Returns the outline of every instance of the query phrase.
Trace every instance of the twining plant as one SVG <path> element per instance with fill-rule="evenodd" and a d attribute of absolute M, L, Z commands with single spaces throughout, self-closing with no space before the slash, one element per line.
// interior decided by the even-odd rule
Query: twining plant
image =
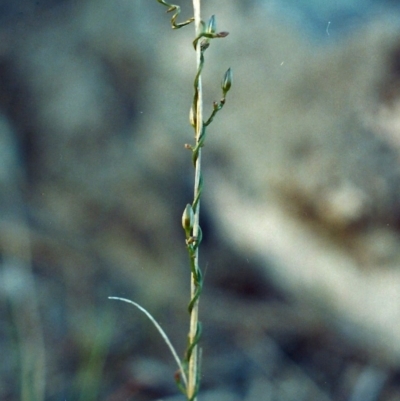
<path fill-rule="evenodd" d="M 226 37 L 228 32 L 217 32 L 215 15 L 211 16 L 207 23 L 201 20 L 200 14 L 200 0 L 193 0 L 194 17 L 180 23 L 177 22 L 177 18 L 180 13 L 180 6 L 170 4 L 163 0 L 156 0 L 161 4 L 168 7 L 167 12 L 173 12 L 171 23 L 173 29 L 179 29 L 195 21 L 195 37 L 193 44 L 196 54 L 197 70 L 194 81 L 194 94 L 189 117 L 190 125 L 194 128 L 195 145 L 185 144 L 185 148 L 192 152 L 192 159 L 195 170 L 194 187 L 194 198 L 192 203 L 186 205 L 182 217 L 182 225 L 185 232 L 185 242 L 189 257 L 191 274 L 191 288 L 188 309 L 190 316 L 190 324 L 187 347 L 182 362 L 164 331 L 147 310 L 134 302 L 123 298 L 113 297 L 109 298 L 129 302 L 146 314 L 156 327 L 169 347 L 180 369 L 175 376 L 176 383 L 180 389 L 186 396 L 188 401 L 195 401 L 199 392 L 200 380 L 200 358 L 198 345 L 201 334 L 201 325 L 199 321 L 199 299 L 203 285 L 203 278 L 199 263 L 199 248 L 202 238 L 202 232 L 199 224 L 200 216 L 200 202 L 203 186 L 203 181 L 201 169 L 201 150 L 205 143 L 207 128 L 224 105 L 226 100 L 226 95 L 231 88 L 232 80 L 232 72 L 230 68 L 226 71 L 221 84 L 222 96 L 220 100 L 213 102 L 212 111 L 208 119 L 204 120 L 203 113 L 202 79 L 201 75 L 205 60 L 204 55 L 212 39 Z"/>

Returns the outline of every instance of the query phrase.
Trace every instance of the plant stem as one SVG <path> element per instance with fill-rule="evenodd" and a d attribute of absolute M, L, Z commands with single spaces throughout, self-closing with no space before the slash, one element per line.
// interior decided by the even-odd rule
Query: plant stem
<path fill-rule="evenodd" d="M 197 382 L 199 378 L 198 367 L 198 346 L 195 345 L 190 355 L 188 370 L 188 377 L 187 396 L 188 400 L 197 401 L 197 396 L 193 397 L 196 393 L 198 385 Z M 197 82 L 197 90 L 196 121 L 196 143 L 199 142 L 201 133 L 203 128 L 203 111 L 202 88 L 202 80 L 200 75 Z M 195 343 L 199 324 L 198 313 L 199 315 L 199 302 L 198 298 L 195 302 L 191 311 L 190 319 L 189 344 Z M 201 149 L 199 149 L 198 155 L 195 166 L 194 200 L 197 199 L 200 190 L 201 182 Z M 201 32 L 201 0 L 193 0 L 193 6 L 195 22 L 196 38 Z M 200 201 L 198 201 L 194 213 L 193 237 L 198 238 L 200 234 L 199 217 L 200 219 Z M 191 274 L 191 300 L 196 296 L 197 284 L 193 272 Z M 200 43 L 197 43 L 196 50 L 196 59 L 197 69 L 200 69 L 201 50 Z M 199 256 L 197 247 L 195 253 L 193 262 L 195 271 L 199 273 Z"/>

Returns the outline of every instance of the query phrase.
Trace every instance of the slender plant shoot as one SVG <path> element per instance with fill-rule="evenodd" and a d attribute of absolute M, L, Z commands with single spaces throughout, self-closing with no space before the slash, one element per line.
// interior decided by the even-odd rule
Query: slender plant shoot
<path fill-rule="evenodd" d="M 232 81 L 232 72 L 230 68 L 225 72 L 221 85 L 222 93 L 221 100 L 213 102 L 212 111 L 208 118 L 204 120 L 203 113 L 202 71 L 205 61 L 204 54 L 213 39 L 227 37 L 228 31 L 217 32 L 215 15 L 211 16 L 206 24 L 201 18 L 201 0 L 193 0 L 194 17 L 179 23 L 177 19 L 180 13 L 180 7 L 162 0 L 156 0 L 161 4 L 168 7 L 167 12 L 172 12 L 171 25 L 173 29 L 179 29 L 195 21 L 195 38 L 193 42 L 196 56 L 196 72 L 194 80 L 194 94 L 189 116 L 189 121 L 194 131 L 194 145 L 185 144 L 185 148 L 190 150 L 195 171 L 194 176 L 194 194 L 192 203 L 186 205 L 182 217 L 182 224 L 185 234 L 185 242 L 189 257 L 191 278 L 190 289 L 190 301 L 188 307 L 190 318 L 190 324 L 187 347 L 182 361 L 180 361 L 172 345 L 163 330 L 150 314 L 143 307 L 132 301 L 116 297 L 109 298 L 131 303 L 146 314 L 156 327 L 169 347 L 178 365 L 179 369 L 175 377 L 178 387 L 185 395 L 188 401 L 197 401 L 200 385 L 200 356 L 198 344 L 201 336 L 201 324 L 199 320 L 199 300 L 203 286 L 203 278 L 199 263 L 199 248 L 202 238 L 202 231 L 199 223 L 200 219 L 200 201 L 203 188 L 203 180 L 201 168 L 201 151 L 206 139 L 207 129 L 216 115 L 224 106 L 227 94 L 231 87 Z"/>
<path fill-rule="evenodd" d="M 194 17 L 182 23 L 176 23 L 180 10 L 179 6 L 168 3 L 162 0 L 156 0 L 160 3 L 168 7 L 167 12 L 174 12 L 171 22 L 173 30 L 187 25 L 193 21 L 195 22 L 195 38 L 193 43 L 196 53 L 196 65 L 197 69 L 194 81 L 194 95 L 189 117 L 190 123 L 194 130 L 195 141 L 194 145 L 187 144 L 184 146 L 192 152 L 192 160 L 195 168 L 194 189 L 194 198 L 192 203 L 186 205 L 182 217 L 182 225 L 185 232 L 186 246 L 189 256 L 191 275 L 191 297 L 188 308 L 190 316 L 190 326 L 188 338 L 188 344 L 184 358 L 184 365 L 188 382 L 184 388 L 179 381 L 179 375 L 177 382 L 180 388 L 183 387 L 188 401 L 196 401 L 200 383 L 200 369 L 198 344 L 201 334 L 201 324 L 199 320 L 199 299 L 203 285 L 203 278 L 199 263 L 199 248 L 202 238 L 202 231 L 199 223 L 200 217 L 200 200 L 203 187 L 203 181 L 201 167 L 201 149 L 204 145 L 207 128 L 213 120 L 217 112 L 221 110 L 225 103 L 226 94 L 230 90 L 232 82 L 232 72 L 230 68 L 226 71 L 222 81 L 222 96 L 220 102 L 213 102 L 213 111 L 206 121 L 203 117 L 203 107 L 202 70 L 205 62 L 204 53 L 210 45 L 211 39 L 227 37 L 228 32 L 217 32 L 215 15 L 211 16 L 206 24 L 201 18 L 201 0 L 193 0 Z"/>

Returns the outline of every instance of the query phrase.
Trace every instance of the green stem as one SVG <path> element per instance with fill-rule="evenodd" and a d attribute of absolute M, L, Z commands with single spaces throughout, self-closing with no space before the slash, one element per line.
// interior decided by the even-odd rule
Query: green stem
<path fill-rule="evenodd" d="M 187 398 L 192 401 L 197 401 L 197 394 L 199 386 L 198 346 L 197 343 L 200 332 L 199 317 L 199 281 L 198 279 L 200 275 L 198 246 L 195 248 L 193 258 L 193 270 L 191 274 L 191 300 L 195 300 L 189 305 L 190 313 L 189 349 L 191 349 L 188 364 L 188 375 Z M 199 196 L 201 189 L 201 149 L 198 149 L 198 153 L 195 165 L 194 199 L 198 199 L 194 211 L 194 217 L 193 234 L 194 238 L 199 238 L 200 234 L 199 217 L 200 219 L 200 205 Z M 198 84 L 194 91 L 197 93 L 196 106 L 196 144 L 200 141 L 203 128 L 203 110 L 202 87 L 202 79 L 200 73 L 196 80 Z M 201 11 L 200 0 L 193 0 L 194 17 L 195 21 L 196 36 L 200 35 L 202 29 L 201 22 Z M 201 45 L 197 42 L 196 49 L 196 61 L 198 72 L 201 68 Z"/>

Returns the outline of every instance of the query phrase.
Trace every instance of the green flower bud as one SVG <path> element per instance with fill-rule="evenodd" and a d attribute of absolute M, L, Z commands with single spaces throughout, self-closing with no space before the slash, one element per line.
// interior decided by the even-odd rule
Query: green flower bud
<path fill-rule="evenodd" d="M 201 51 L 203 52 L 208 48 L 210 44 L 208 39 L 204 40 L 203 40 L 200 45 Z"/>
<path fill-rule="evenodd" d="M 194 221 L 194 213 L 191 205 L 187 204 L 184 210 L 182 217 L 182 226 L 188 236 L 190 233 L 193 227 Z"/>
<path fill-rule="evenodd" d="M 212 15 L 209 20 L 207 25 L 206 32 L 206 33 L 213 34 L 216 32 L 216 20 L 215 15 Z"/>
<path fill-rule="evenodd" d="M 221 85 L 224 95 L 230 90 L 232 83 L 232 71 L 230 67 L 226 72 L 225 74 Z"/>

